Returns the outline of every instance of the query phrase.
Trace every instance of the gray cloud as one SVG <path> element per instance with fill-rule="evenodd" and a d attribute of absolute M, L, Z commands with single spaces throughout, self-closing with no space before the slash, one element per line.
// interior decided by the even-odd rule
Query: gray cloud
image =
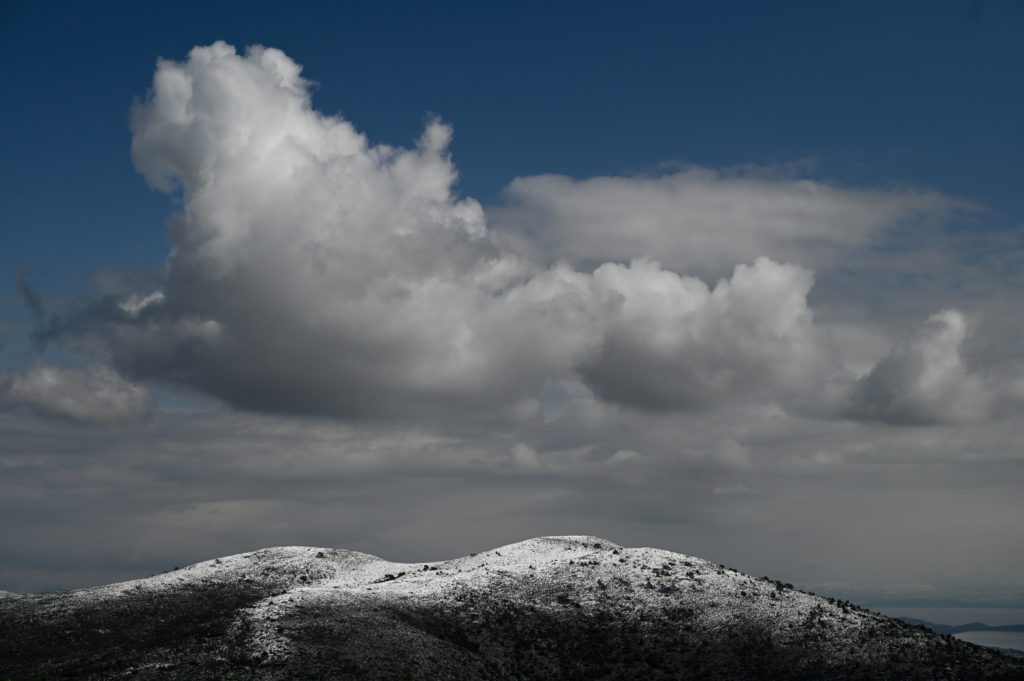
<path fill-rule="evenodd" d="M 914 339 L 898 345 L 865 376 L 859 382 L 853 397 L 852 413 L 859 416 L 893 422 L 917 423 L 976 420 L 987 413 L 991 396 L 988 388 L 980 378 L 969 373 L 961 356 L 961 347 L 969 332 L 967 321 L 959 311 L 946 310 L 929 317 L 924 329 Z"/>
<path fill-rule="evenodd" d="M 82 429 L 62 424 L 0 417 L 0 536 L 4 536 L 0 587 L 17 591 L 101 582 L 163 570 L 182 563 L 273 544 L 301 544 L 349 547 L 402 560 L 438 560 L 533 535 L 580 530 L 635 544 L 666 547 L 796 582 L 839 582 L 864 592 L 901 584 L 927 584 L 945 596 L 968 596 L 983 584 L 1018 585 L 1022 579 L 1016 523 L 1022 462 L 1018 451 L 1005 445 L 1021 437 L 1019 423 L 928 425 L 912 429 L 802 419 L 756 405 L 732 407 L 705 414 L 657 415 L 616 408 L 579 397 L 511 430 L 464 426 L 402 427 L 233 413 L 157 413 L 151 422 L 114 429 Z M 978 556 L 984 556 L 984 578 L 979 578 Z"/>
<path fill-rule="evenodd" d="M 83 424 L 106 425 L 144 419 L 149 411 L 149 395 L 145 388 L 126 381 L 110 368 L 102 365 L 91 365 L 79 368 L 61 368 L 38 363 L 23 373 L 0 377 L 0 405 L 9 408 L 27 408 L 42 416 L 63 419 Z"/>
<path fill-rule="evenodd" d="M 1019 366 L 1005 365 L 999 367 L 1000 371 L 983 374 L 972 368 L 963 349 L 972 332 L 971 325 L 960 311 L 948 309 L 931 315 L 913 337 L 898 344 L 856 383 L 851 393 L 848 414 L 856 418 L 885 421 L 893 424 L 954 423 L 983 420 L 998 412 L 1019 407 L 1023 394 L 1024 373 Z"/>

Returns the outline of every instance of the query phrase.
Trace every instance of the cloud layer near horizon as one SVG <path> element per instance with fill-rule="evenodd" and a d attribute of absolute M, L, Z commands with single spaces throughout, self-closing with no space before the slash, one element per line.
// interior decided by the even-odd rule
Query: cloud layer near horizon
<path fill-rule="evenodd" d="M 92 585 L 142 576 L 178 565 L 272 545 L 331 546 L 365 551 L 394 560 L 421 561 L 449 558 L 542 534 L 589 533 L 627 544 L 671 549 L 801 584 L 831 595 L 844 585 L 936 597 L 956 597 L 1022 606 L 1018 488 L 1022 463 L 1019 451 L 1020 425 L 1012 421 L 909 428 L 803 419 L 762 407 L 728 407 L 710 413 L 646 414 L 579 400 L 563 416 L 508 430 L 457 425 L 425 428 L 227 412 L 157 412 L 149 422 L 121 427 L 81 429 L 70 424 L 0 417 L 0 536 L 6 537 L 0 564 L 0 588 L 22 591 Z"/>

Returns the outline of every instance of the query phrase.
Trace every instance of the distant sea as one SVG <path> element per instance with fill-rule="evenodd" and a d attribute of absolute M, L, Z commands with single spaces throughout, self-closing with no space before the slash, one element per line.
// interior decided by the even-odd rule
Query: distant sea
<path fill-rule="evenodd" d="M 956 637 L 962 640 L 980 645 L 1001 648 L 1009 648 L 1024 652 L 1024 632 L 1008 632 L 986 631 L 980 631 L 976 632 L 966 632 L 955 634 Z"/>

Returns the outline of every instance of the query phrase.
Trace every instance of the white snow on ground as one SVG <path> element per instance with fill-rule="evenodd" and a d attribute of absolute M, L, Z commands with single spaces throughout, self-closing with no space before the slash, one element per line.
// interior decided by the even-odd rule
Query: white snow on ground
<path fill-rule="evenodd" d="M 515 588 L 519 598 L 528 597 L 533 607 L 558 609 L 570 602 L 584 610 L 611 605 L 626 617 L 638 616 L 653 607 L 680 606 L 692 610 L 694 626 L 713 631 L 741 621 L 767 623 L 779 636 L 798 637 L 812 630 L 839 632 L 847 639 L 866 626 L 884 619 L 880 615 L 842 606 L 765 579 L 752 577 L 698 558 L 651 548 L 625 548 L 593 536 L 562 536 L 531 539 L 453 560 L 428 563 L 397 563 L 353 551 L 308 547 L 278 547 L 220 558 L 145 579 L 71 592 L 78 601 L 113 599 L 129 594 L 217 583 L 252 583 L 274 594 L 237 613 L 234 627 L 248 642 L 248 654 L 266 661 L 288 657 L 291 643 L 276 624 L 300 607 L 329 603 L 370 613 L 373 607 L 396 601 L 437 602 L 465 590 L 501 592 Z M 826 637 L 825 645 L 841 650 L 843 641 Z"/>

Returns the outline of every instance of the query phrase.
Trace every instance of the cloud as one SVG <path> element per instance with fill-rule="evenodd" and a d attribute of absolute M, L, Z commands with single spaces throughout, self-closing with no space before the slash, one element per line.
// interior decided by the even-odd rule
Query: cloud
<path fill-rule="evenodd" d="M 398 560 L 425 561 L 460 555 L 530 536 L 578 531 L 702 556 L 752 572 L 798 581 L 842 580 L 868 586 L 923 580 L 961 590 L 977 588 L 977 555 L 987 556 L 986 583 L 1021 583 L 1020 545 L 1011 541 L 1021 510 L 1021 420 L 896 428 L 870 422 L 824 422 L 742 404 L 707 413 L 653 414 L 594 405 L 606 415 L 593 423 L 568 414 L 508 430 L 461 424 L 423 426 L 286 417 L 238 412 L 156 412 L 144 428 L 92 428 L 20 418 L 0 419 L 0 534 L 6 538 L 0 588 L 21 592 L 95 584 L 142 576 L 194 561 L 270 545 L 297 544 L 351 548 Z M 542 468 L 515 469 L 510 454 L 519 443 L 528 463 L 534 450 Z M 842 456 L 842 463 L 814 464 L 822 450 Z M 739 454 L 742 467 L 721 465 Z"/>
<path fill-rule="evenodd" d="M 737 483 L 732 485 L 718 486 L 713 487 L 712 494 L 716 496 L 741 496 L 750 494 L 751 490 L 745 485 L 741 483 Z"/>
<path fill-rule="evenodd" d="M 523 443 L 517 443 L 510 451 L 510 459 L 513 465 L 518 468 L 530 470 L 540 469 L 541 464 L 539 460 L 537 451 L 531 447 Z"/>
<path fill-rule="evenodd" d="M 458 174 L 447 152 L 452 128 L 433 120 L 412 149 L 370 144 L 347 120 L 315 111 L 299 66 L 278 50 L 253 46 L 243 56 L 224 43 L 194 49 L 185 62 L 159 61 L 150 96 L 132 111 L 132 153 L 137 168 L 156 189 L 180 196 L 182 209 L 171 223 L 172 249 L 159 290 L 108 298 L 50 321 L 42 337 L 100 340 L 124 376 L 184 384 L 243 408 L 354 418 L 518 413 L 549 382 L 577 375 L 603 399 L 640 409 L 683 410 L 735 399 L 791 399 L 791 393 L 816 388 L 830 367 L 805 300 L 813 280 L 810 271 L 759 256 L 710 288 L 701 279 L 677 274 L 646 258 L 582 271 L 563 263 L 541 266 L 501 245 L 488 228 L 480 204 L 453 191 Z"/>
<path fill-rule="evenodd" d="M 0 376 L 0 405 L 10 408 L 25 407 L 42 416 L 62 419 L 83 424 L 108 425 L 142 420 L 147 416 L 149 409 L 149 395 L 145 388 L 125 381 L 111 368 L 99 364 L 78 368 L 60 368 L 39 363 L 21 375 Z"/>
<path fill-rule="evenodd" d="M 963 314 L 955 310 L 944 310 L 929 317 L 924 327 L 913 339 L 899 344 L 858 382 L 853 393 L 851 413 L 858 417 L 897 423 L 923 423 L 967 421 L 980 419 L 989 412 L 993 395 L 992 387 L 979 376 L 969 371 L 961 354 L 962 346 L 971 331 Z"/>
<path fill-rule="evenodd" d="M 608 317 L 601 349 L 581 369 L 586 382 L 604 399 L 654 410 L 697 409 L 728 399 L 780 400 L 801 395 L 822 385 L 836 365 L 813 322 L 806 298 L 814 280 L 810 272 L 802 268 L 759 257 L 752 265 L 737 265 L 730 279 L 723 279 L 711 290 L 700 279 L 678 276 L 647 260 L 634 261 L 629 267 L 611 264 L 602 265 L 591 276 L 599 298 L 616 311 Z"/>
<path fill-rule="evenodd" d="M 970 208 L 967 204 L 930 190 L 849 188 L 762 168 L 741 168 L 725 172 L 693 167 L 656 177 L 600 177 L 578 180 L 556 174 L 517 178 L 505 190 L 506 206 L 489 212 L 495 229 L 524 250 L 575 263 L 623 262 L 639 256 L 655 256 L 670 269 L 717 277 L 728 272 L 737 262 L 750 262 L 762 255 L 815 268 L 842 262 L 851 248 L 865 245 L 883 231 L 910 224 L 933 221 Z"/>

